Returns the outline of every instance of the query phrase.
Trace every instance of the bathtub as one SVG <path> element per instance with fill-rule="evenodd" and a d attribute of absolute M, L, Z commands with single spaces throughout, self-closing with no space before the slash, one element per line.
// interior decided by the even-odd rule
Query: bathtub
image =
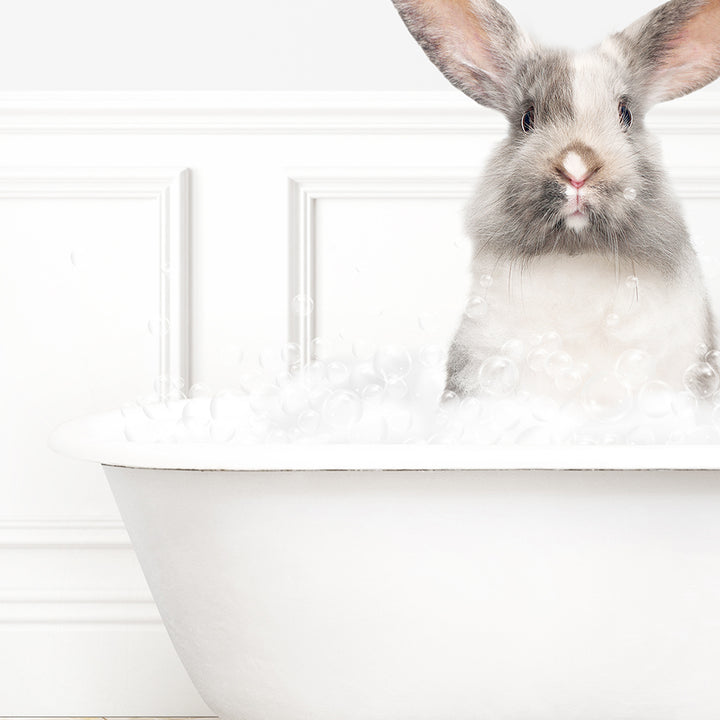
<path fill-rule="evenodd" d="M 586 447 L 278 446 L 248 447 L 128 443 L 119 438 L 117 416 L 105 414 L 68 423 L 55 432 L 51 444 L 62 453 L 102 463 L 150 587 L 175 648 L 205 702 L 224 720 L 695 720 L 720 718 L 720 481 L 719 447 Z"/>

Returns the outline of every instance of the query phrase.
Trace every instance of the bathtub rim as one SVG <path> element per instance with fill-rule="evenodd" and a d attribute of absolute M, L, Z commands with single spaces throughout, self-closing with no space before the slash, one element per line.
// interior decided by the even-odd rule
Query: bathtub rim
<path fill-rule="evenodd" d="M 419 445 L 413 444 L 318 444 L 314 445 L 284 444 L 247 445 L 214 443 L 150 443 L 128 442 L 122 435 L 121 415 L 117 411 L 88 415 L 63 423 L 49 437 L 49 446 L 61 455 L 111 466 L 170 470 L 228 471 L 354 471 L 553 470 L 720 470 L 720 445 L 627 445 L 587 446 L 582 445 L 524 446 Z"/>

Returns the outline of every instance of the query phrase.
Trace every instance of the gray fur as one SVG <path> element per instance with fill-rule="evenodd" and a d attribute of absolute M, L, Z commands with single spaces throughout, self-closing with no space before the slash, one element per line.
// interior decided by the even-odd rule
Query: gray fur
<path fill-rule="evenodd" d="M 429 6 L 433 4 L 413 0 L 392 0 L 395 6 L 410 32 L 431 60 L 453 85 L 479 103 L 507 113 L 508 88 L 502 81 L 498 82 L 496 75 L 478 59 L 478 67 L 471 67 L 459 60 L 452 51 L 448 38 L 454 35 L 474 30 L 466 28 L 449 28 L 438 23 Z M 503 77 L 509 76 L 522 55 L 522 34 L 509 12 L 494 0 L 471 0 L 468 4 L 477 9 L 474 15 L 482 28 L 492 41 L 488 49 L 494 68 Z"/>
<path fill-rule="evenodd" d="M 521 35 L 510 15 L 493 0 L 468 0 L 491 45 L 495 76 L 458 63 L 443 35 L 475 31 L 471 28 L 439 28 L 433 9 L 453 0 L 393 0 L 409 29 L 431 59 L 455 85 L 479 102 L 500 109 L 509 120 L 509 134 L 491 156 L 467 213 L 466 228 L 474 243 L 473 277 L 486 271 L 488 260 L 511 262 L 521 270 L 539 256 L 590 254 L 629 261 L 640 268 L 650 268 L 671 283 L 702 284 L 700 267 L 678 204 L 671 189 L 655 145 L 644 124 L 644 115 L 652 101 L 652 74 L 667 60 L 685 25 L 704 6 L 707 0 L 671 0 L 594 50 L 593 73 L 601 69 L 602 75 L 590 96 L 598 99 L 597 117 L 590 118 L 598 137 L 588 137 L 587 116 L 580 120 L 573 96 L 576 68 L 570 52 L 540 49 Z M 464 317 L 449 351 L 446 388 L 460 394 L 471 388 L 483 359 L 499 351 L 489 338 L 483 338 L 478 322 Z M 567 180 L 557 162 L 572 149 L 593 166 L 592 193 L 585 210 L 589 223 L 581 228 L 567 226 Z M 634 123 L 628 128 L 621 127 L 617 112 L 621 101 L 631 109 Z M 706 83 L 713 69 L 711 63 L 699 64 L 696 82 L 689 90 Z M 715 347 L 715 323 L 706 301 L 707 345 Z M 521 120 L 528 107 L 534 107 L 536 121 L 533 132 L 524 132 Z M 630 186 L 637 192 L 637 202 L 630 202 L 623 193 Z"/>

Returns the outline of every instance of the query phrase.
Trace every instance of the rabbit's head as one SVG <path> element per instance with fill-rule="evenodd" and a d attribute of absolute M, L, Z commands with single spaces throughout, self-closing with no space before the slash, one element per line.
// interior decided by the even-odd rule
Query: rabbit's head
<path fill-rule="evenodd" d="M 655 103 L 675 98 L 702 87 L 720 75 L 720 0 L 671 0 L 591 50 L 581 53 L 541 48 L 522 32 L 506 9 L 493 0 L 394 0 L 395 6 L 418 43 L 451 82 L 476 101 L 501 111 L 509 121 L 509 135 L 491 160 L 480 195 L 471 207 L 469 222 L 474 236 L 501 251 L 527 257 L 552 251 L 581 252 L 594 248 L 625 254 L 639 261 L 671 264 L 670 240 L 685 231 L 665 184 L 654 143 L 645 129 L 644 116 Z"/>

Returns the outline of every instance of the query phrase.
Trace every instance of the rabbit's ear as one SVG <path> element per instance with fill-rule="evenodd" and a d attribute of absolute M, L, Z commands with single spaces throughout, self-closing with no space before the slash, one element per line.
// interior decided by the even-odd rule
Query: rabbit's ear
<path fill-rule="evenodd" d="M 530 42 L 517 27 L 515 21 L 506 9 L 493 0 L 392 0 L 411 33 L 432 61 L 454 85 L 478 102 L 504 111 L 508 106 L 509 77 L 516 60 L 530 48 Z"/>
<path fill-rule="evenodd" d="M 679 97 L 702 87 L 720 76 L 720 0 L 671 0 L 647 14 L 620 33 L 610 37 L 621 49 L 638 81 L 647 91 L 647 99 L 650 103 L 668 100 Z"/>

